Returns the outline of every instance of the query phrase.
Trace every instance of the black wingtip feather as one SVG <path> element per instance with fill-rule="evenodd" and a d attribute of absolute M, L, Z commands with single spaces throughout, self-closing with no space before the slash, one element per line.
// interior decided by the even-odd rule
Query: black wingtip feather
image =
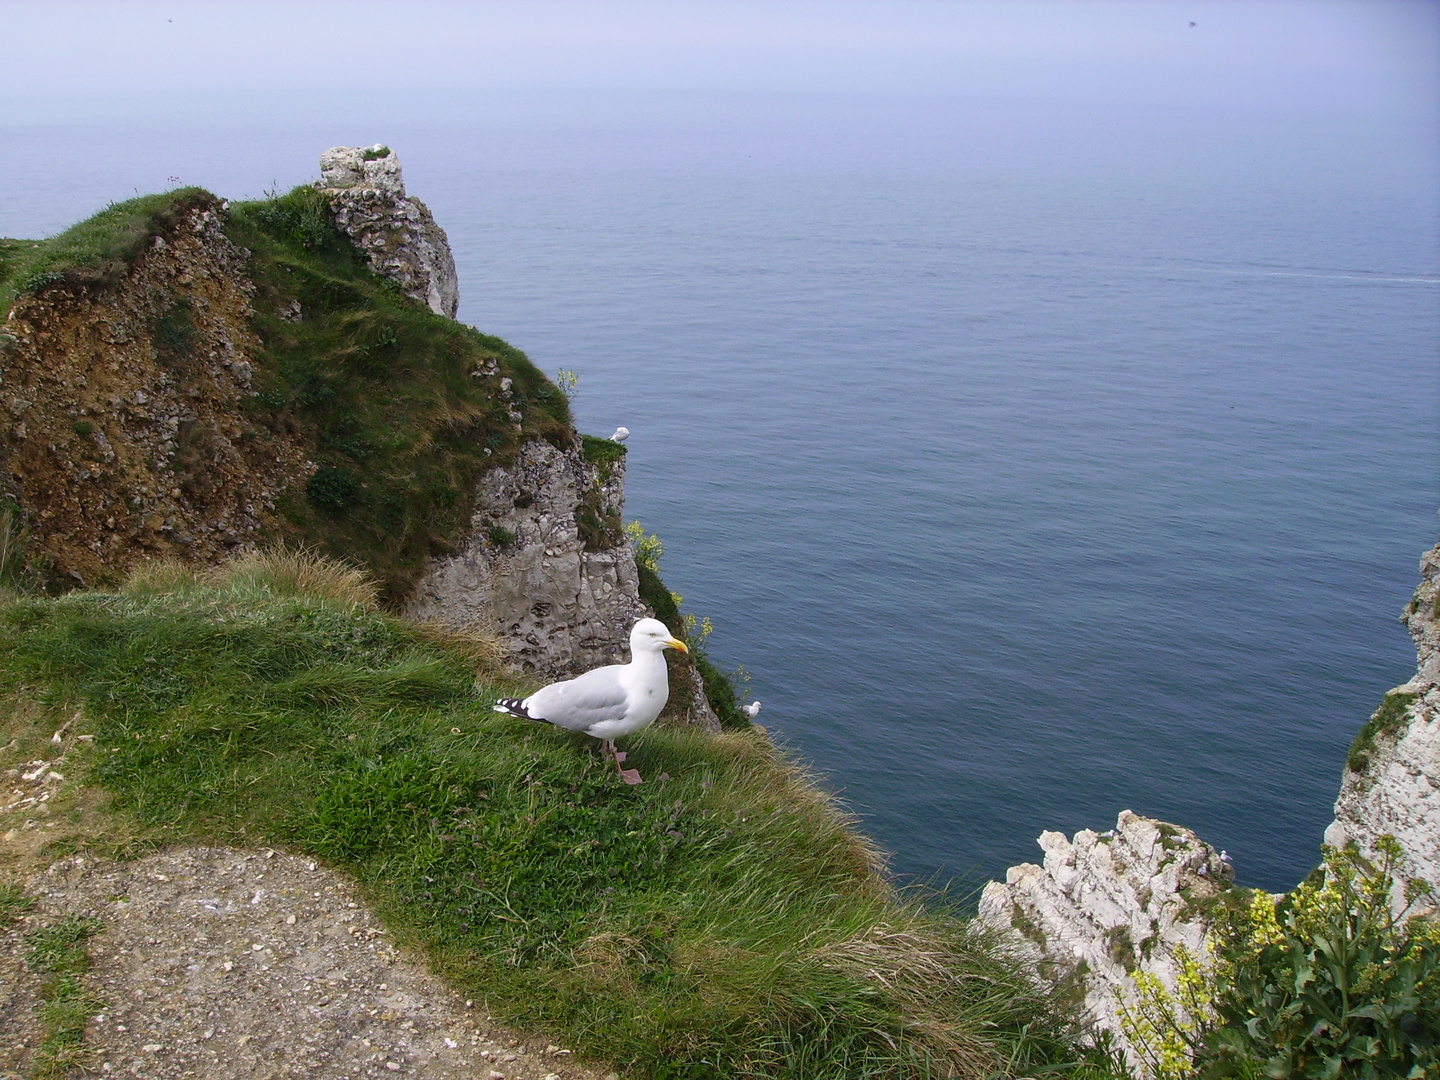
<path fill-rule="evenodd" d="M 526 709 L 521 699 L 511 699 L 499 698 L 494 707 L 495 711 L 538 722 L 550 722 L 539 717 L 532 716 Z"/>

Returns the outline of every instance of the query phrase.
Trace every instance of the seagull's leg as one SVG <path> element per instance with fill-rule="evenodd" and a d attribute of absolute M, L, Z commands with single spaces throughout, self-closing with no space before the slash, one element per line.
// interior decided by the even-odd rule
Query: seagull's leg
<path fill-rule="evenodd" d="M 617 772 L 620 777 L 627 785 L 634 786 L 639 784 L 643 781 L 637 769 L 621 769 L 621 763 L 627 758 L 628 754 L 615 749 L 615 759 Z"/>

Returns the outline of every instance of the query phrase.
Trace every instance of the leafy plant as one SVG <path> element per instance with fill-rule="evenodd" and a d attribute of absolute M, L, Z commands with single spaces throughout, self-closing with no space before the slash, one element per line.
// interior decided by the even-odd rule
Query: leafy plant
<path fill-rule="evenodd" d="M 1365 859 L 1354 849 L 1323 848 L 1323 865 L 1291 893 L 1278 899 L 1256 891 L 1248 908 L 1224 914 L 1212 931 L 1215 949 L 1206 964 L 1182 954 L 1176 992 L 1171 993 L 1147 976 L 1137 975 L 1138 998 L 1126 1008 L 1126 1034 L 1151 1073 L 1160 1080 L 1232 1077 L 1361 1078 L 1365 1080 L 1415 1080 L 1440 1074 L 1440 925 L 1432 911 L 1406 919 L 1415 902 L 1432 891 L 1426 882 L 1411 881 L 1401 904 L 1393 901 L 1394 873 L 1404 854 L 1397 841 L 1387 835 L 1377 843 L 1378 863 Z"/>
<path fill-rule="evenodd" d="M 568 401 L 573 402 L 578 393 L 578 387 L 579 381 L 578 376 L 573 370 L 562 368 L 557 371 L 554 383 L 557 389 L 565 396 Z"/>
<path fill-rule="evenodd" d="M 625 532 L 631 543 L 637 563 L 655 574 L 659 573 L 659 561 L 663 553 L 663 543 L 657 534 L 645 532 L 643 524 L 638 519 L 625 524 Z"/>

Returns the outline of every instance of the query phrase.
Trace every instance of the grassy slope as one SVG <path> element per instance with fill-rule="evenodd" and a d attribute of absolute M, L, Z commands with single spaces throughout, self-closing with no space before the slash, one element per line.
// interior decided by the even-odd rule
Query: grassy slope
<path fill-rule="evenodd" d="M 314 854 L 359 878 L 400 935 L 427 947 L 441 969 L 506 1020 L 568 1039 L 582 1051 L 652 1077 L 872 1077 L 1010 1075 L 1074 1057 L 1070 1030 L 1050 1003 L 996 960 L 957 921 L 901 901 L 873 870 L 873 854 L 823 796 L 752 731 L 716 736 L 651 730 L 629 747 L 647 782 L 630 790 L 596 760 L 588 739 L 497 715 L 488 706 L 496 692 L 517 690 L 484 663 L 476 686 L 477 653 L 380 614 L 342 589 L 297 590 L 293 577 L 253 561 L 216 586 L 202 587 L 178 573 L 133 583 L 120 593 L 13 599 L 0 608 L 0 689 L 15 703 L 0 741 L 16 736 L 14 755 L 41 752 L 50 726 L 33 718 L 36 699 L 67 716 L 80 706 L 92 749 L 70 751 L 67 774 L 113 793 L 115 812 L 133 821 L 143 843 L 182 841 L 281 844 Z"/>
<path fill-rule="evenodd" d="M 293 497 L 282 510 L 300 537 L 338 556 L 361 561 L 376 575 L 387 598 L 403 597 L 431 555 L 451 551 L 469 520 L 471 494 L 481 473 L 512 457 L 524 440 L 541 437 L 565 448 L 574 438 L 566 399 L 518 349 L 432 312 L 371 273 L 351 244 L 328 224 L 323 196 L 303 186 L 278 199 L 234 206 L 228 230 L 234 241 L 252 251 L 251 272 L 257 285 L 255 326 L 265 344 L 256 378 L 255 416 L 272 427 L 298 426 L 312 440 L 319 469 L 303 498 Z M 525 417 L 518 431 L 498 393 L 501 376 L 513 379 L 513 399 Z M 476 377 L 483 364 L 493 360 L 500 370 L 496 377 Z M 298 322 L 284 317 L 293 301 L 301 306 Z"/>

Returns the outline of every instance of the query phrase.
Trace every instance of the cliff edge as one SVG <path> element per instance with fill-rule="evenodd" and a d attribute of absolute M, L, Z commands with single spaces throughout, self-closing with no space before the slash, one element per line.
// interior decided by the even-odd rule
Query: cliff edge
<path fill-rule="evenodd" d="M 1420 570 L 1422 579 L 1401 618 L 1416 643 L 1418 664 L 1415 677 L 1390 691 L 1357 736 L 1348 754 L 1333 823 L 1326 829 L 1325 842 L 1338 848 L 1354 843 L 1366 857 L 1376 858 L 1376 841 L 1383 835 L 1393 836 L 1403 848 L 1393 900 L 1397 907 L 1404 903 L 1405 884 L 1417 879 L 1440 887 L 1440 685 L 1440 548 L 1439 544 L 1422 555 Z"/>
<path fill-rule="evenodd" d="M 378 147 L 332 148 L 321 156 L 321 181 L 268 200 L 233 204 L 195 188 L 123 202 L 47 241 L 0 241 L 0 301 L 9 311 L 0 336 L 0 467 L 9 529 L 0 570 L 55 588 L 115 584 L 143 562 L 165 558 L 208 567 L 276 541 L 309 547 L 361 564 L 379 581 L 386 604 L 413 616 L 495 636 L 516 667 L 556 676 L 626 658 L 629 625 L 648 612 L 623 526 L 625 448 L 576 433 L 565 396 L 518 349 L 454 321 L 459 288 L 447 238 L 421 201 L 406 194 L 398 156 Z M 673 719 L 719 728 L 693 663 L 680 664 Z M 15 547 L 24 546 L 28 568 L 15 567 Z"/>

